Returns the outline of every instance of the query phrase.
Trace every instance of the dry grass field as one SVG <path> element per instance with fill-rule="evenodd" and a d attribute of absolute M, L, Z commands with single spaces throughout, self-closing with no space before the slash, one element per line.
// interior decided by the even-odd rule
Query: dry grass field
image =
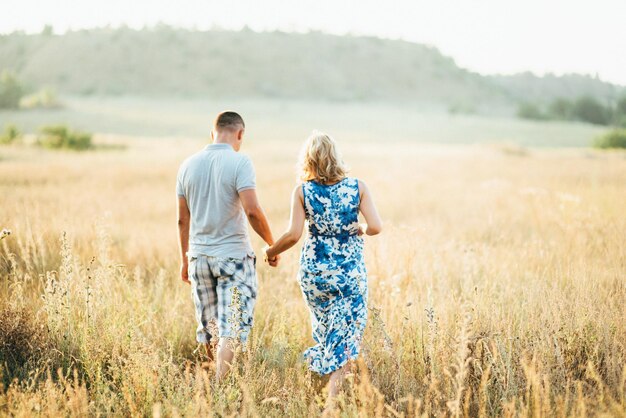
<path fill-rule="evenodd" d="M 370 292 L 370 315 L 359 373 L 341 401 L 341 416 L 626 416 L 626 154 L 574 149 L 548 150 L 490 146 L 420 145 L 406 141 L 367 142 L 345 141 L 338 137 L 352 174 L 368 182 L 387 226 L 382 235 L 365 240 Z M 23 145 L 0 148 L 0 226 L 13 232 L 0 243 L 0 416 L 319 416 L 323 406 L 324 381 L 309 373 L 299 356 L 311 341 L 309 317 L 296 280 L 298 249 L 286 254 L 278 270 L 259 264 L 260 289 L 250 350 L 238 354 L 237 366 L 227 380 L 217 385 L 199 363 L 203 360 L 194 339 L 195 322 L 189 287 L 178 279 L 174 181 L 179 162 L 203 145 L 200 140 L 133 138 L 96 136 L 96 142 L 126 143 L 127 148 L 84 152 L 50 152 Z M 249 139 L 243 148 L 256 162 L 260 197 L 277 235 L 286 225 L 299 143 Z"/>

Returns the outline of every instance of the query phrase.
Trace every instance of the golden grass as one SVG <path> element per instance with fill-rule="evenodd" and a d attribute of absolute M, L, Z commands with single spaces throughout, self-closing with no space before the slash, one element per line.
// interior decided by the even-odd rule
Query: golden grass
<path fill-rule="evenodd" d="M 394 141 L 383 144 L 346 142 L 342 149 L 355 174 L 370 185 L 387 225 L 384 234 L 366 240 L 370 293 L 370 316 L 359 374 L 340 402 L 342 416 L 624 416 L 626 408 L 626 156 L 621 153 L 606 154 L 580 150 L 511 152 L 495 147 L 434 147 Z M 296 281 L 298 250 L 290 251 L 277 271 L 259 264 L 260 293 L 249 351 L 238 354 L 238 365 L 225 383 L 217 385 L 199 365 L 202 358 L 194 340 L 195 323 L 189 288 L 179 280 L 174 205 L 174 179 L 179 162 L 202 144 L 197 141 L 134 138 L 126 150 L 61 154 L 27 147 L 4 147 L 0 161 L 0 226 L 13 232 L 0 241 L 0 328 L 3 389 L 0 393 L 0 415 L 265 416 L 317 416 L 322 412 L 324 381 L 311 375 L 300 361 L 300 354 L 311 342 L 308 314 Z M 255 143 L 251 139 L 244 149 L 256 163 L 261 198 L 277 235 L 286 226 L 290 191 L 295 183 L 294 166 L 299 143 Z M 95 142 L 127 140 L 99 136 Z"/>

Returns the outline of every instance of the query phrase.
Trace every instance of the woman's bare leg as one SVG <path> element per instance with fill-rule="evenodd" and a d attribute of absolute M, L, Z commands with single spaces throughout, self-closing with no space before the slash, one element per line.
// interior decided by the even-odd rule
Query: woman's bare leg
<path fill-rule="evenodd" d="M 335 408 L 335 403 L 336 399 L 341 392 L 343 388 L 345 381 L 346 376 L 350 374 L 352 370 L 352 365 L 349 361 L 347 364 L 331 373 L 329 381 L 329 388 L 328 395 L 325 408 L 325 411 L 330 411 Z"/>
<path fill-rule="evenodd" d="M 220 338 L 217 348 L 217 354 L 216 377 L 219 382 L 229 371 L 234 357 L 233 345 L 232 341 L 228 338 Z"/>

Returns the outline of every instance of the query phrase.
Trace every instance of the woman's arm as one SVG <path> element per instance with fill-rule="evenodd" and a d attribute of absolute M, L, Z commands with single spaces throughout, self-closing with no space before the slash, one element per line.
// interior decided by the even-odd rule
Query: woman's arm
<path fill-rule="evenodd" d="M 266 248 L 265 252 L 268 259 L 271 260 L 278 255 L 287 250 L 297 243 L 301 236 L 304 227 L 305 215 L 302 188 L 301 186 L 297 186 L 292 193 L 290 223 L 287 231 L 271 246 Z"/>
<path fill-rule="evenodd" d="M 359 180 L 359 188 L 361 191 L 361 200 L 359 208 L 364 217 L 367 224 L 364 230 L 365 234 L 370 235 L 378 235 L 382 230 L 382 221 L 379 215 L 368 187 L 365 183 Z"/>

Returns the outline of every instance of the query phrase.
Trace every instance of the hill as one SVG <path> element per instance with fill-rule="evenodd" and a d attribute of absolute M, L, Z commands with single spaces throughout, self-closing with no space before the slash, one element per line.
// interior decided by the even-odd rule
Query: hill
<path fill-rule="evenodd" d="M 579 74 L 568 74 L 560 76 L 549 74 L 541 77 L 529 72 L 507 76 L 499 75 L 487 76 L 494 84 L 503 88 L 513 100 L 544 103 L 557 98 L 574 99 L 583 96 L 591 96 L 603 102 L 611 102 L 626 92 L 623 87 L 604 82 L 598 78 Z"/>
<path fill-rule="evenodd" d="M 539 98 L 543 100 L 585 93 L 607 101 L 624 89 L 587 76 L 575 76 L 575 82 L 570 82 L 571 77 L 501 76 L 482 76 L 459 67 L 452 59 L 441 54 L 436 48 L 404 41 L 352 36 L 337 36 L 316 32 L 301 34 L 277 32 L 229 31 L 200 31 L 179 29 L 161 25 L 141 30 L 104 28 L 75 31 L 56 36 L 48 31 L 33 35 L 16 33 L 0 36 L 0 69 L 12 69 L 31 88 L 46 86 L 55 87 L 61 94 L 203 97 L 274 97 L 358 101 L 409 101 L 435 103 L 470 110 L 516 105 L 520 101 Z"/>

